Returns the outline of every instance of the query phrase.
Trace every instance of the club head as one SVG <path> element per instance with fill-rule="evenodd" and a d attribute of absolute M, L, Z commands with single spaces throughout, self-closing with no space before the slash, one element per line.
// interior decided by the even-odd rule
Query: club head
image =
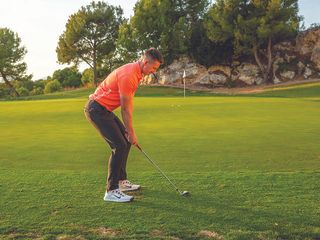
<path fill-rule="evenodd" d="M 186 196 L 190 196 L 190 193 L 187 191 L 183 191 L 181 194 L 181 196 L 188 197 Z"/>

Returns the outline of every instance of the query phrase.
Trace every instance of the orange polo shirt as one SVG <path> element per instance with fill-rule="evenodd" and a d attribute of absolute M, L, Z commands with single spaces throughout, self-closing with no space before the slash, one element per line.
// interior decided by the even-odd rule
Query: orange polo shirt
<path fill-rule="evenodd" d="M 134 96 L 136 90 L 138 85 L 142 78 L 142 74 L 138 62 L 133 62 L 135 63 L 130 63 L 122 66 L 116 69 L 108 75 L 106 79 L 98 86 L 94 93 L 89 96 L 89 99 L 96 101 L 107 109 L 107 110 L 112 111 L 120 106 L 120 95 Z"/>

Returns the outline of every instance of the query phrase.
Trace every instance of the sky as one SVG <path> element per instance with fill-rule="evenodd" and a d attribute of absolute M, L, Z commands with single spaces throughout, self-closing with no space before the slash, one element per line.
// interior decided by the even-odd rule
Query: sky
<path fill-rule="evenodd" d="M 24 60 L 28 65 L 27 74 L 33 74 L 33 80 L 35 80 L 52 75 L 55 70 L 67 67 L 67 65 L 62 65 L 57 63 L 56 49 L 59 37 L 65 29 L 65 26 L 70 15 L 78 11 L 81 7 L 90 4 L 91 0 L 0 0 L 0 28 L 6 27 L 18 34 L 22 41 L 22 45 L 26 47 L 27 53 Z M 299 0 L 300 15 L 304 16 L 304 23 L 307 28 L 313 23 L 320 23 L 320 0 Z M 133 10 L 136 0 L 108 0 L 107 2 L 112 5 L 121 6 L 124 11 L 124 16 L 129 19 L 133 14 Z M 81 68 L 88 67 L 82 64 Z"/>

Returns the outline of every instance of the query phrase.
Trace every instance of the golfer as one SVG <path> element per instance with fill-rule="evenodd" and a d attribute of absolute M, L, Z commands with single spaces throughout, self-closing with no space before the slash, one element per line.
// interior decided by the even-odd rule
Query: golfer
<path fill-rule="evenodd" d="M 89 100 L 86 105 L 84 111 L 87 118 L 98 131 L 111 148 L 112 150 L 108 165 L 108 172 L 106 188 L 106 192 L 104 196 L 104 201 L 121 202 L 129 202 L 133 200 L 132 196 L 127 195 L 122 192 L 138 190 L 141 186 L 131 183 L 127 178 L 126 165 L 131 145 L 140 148 L 135 130 L 132 123 L 133 113 L 133 98 L 139 83 L 144 76 L 155 72 L 163 61 L 161 53 L 156 48 L 150 48 L 145 53 L 141 59 L 135 62 L 124 65 L 116 69 L 108 75 L 106 79 L 98 86 L 94 93 L 89 96 Z M 119 107 L 121 107 L 121 114 L 123 122 L 112 112 Z"/>

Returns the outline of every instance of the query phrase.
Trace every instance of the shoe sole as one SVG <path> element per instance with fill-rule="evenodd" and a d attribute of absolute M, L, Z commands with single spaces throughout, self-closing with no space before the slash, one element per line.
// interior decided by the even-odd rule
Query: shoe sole
<path fill-rule="evenodd" d="M 129 192 L 136 191 L 141 189 L 141 187 L 134 189 L 121 189 L 120 187 L 120 191 L 125 192 Z"/>
<path fill-rule="evenodd" d="M 126 201 L 121 201 L 114 199 L 105 199 L 103 198 L 104 201 L 110 202 L 114 202 L 123 203 L 132 202 L 134 200 L 133 196 L 130 200 Z"/>

